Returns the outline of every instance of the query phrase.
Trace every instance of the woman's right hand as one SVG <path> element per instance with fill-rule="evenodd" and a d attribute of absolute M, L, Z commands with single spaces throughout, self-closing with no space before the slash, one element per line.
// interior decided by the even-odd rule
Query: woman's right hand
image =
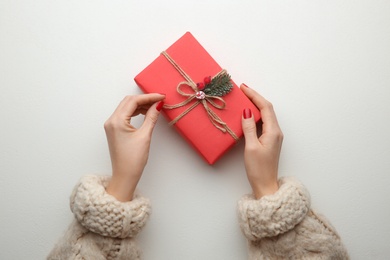
<path fill-rule="evenodd" d="M 163 100 L 165 96 L 161 94 L 142 94 L 144 95 L 126 96 L 111 116 L 104 124 L 109 148 L 112 166 L 112 177 L 106 189 L 107 193 L 112 195 L 121 201 L 128 201 L 132 199 L 134 192 L 143 172 L 148 159 L 152 133 L 163 105 Z M 131 123 L 131 118 L 140 114 L 145 115 L 144 122 L 139 128 L 135 128 Z"/>
<path fill-rule="evenodd" d="M 244 83 L 240 87 L 243 92 L 260 110 L 262 118 L 262 132 L 259 138 L 257 135 L 257 131 L 256 124 L 250 109 L 244 109 L 242 119 L 242 127 L 245 138 L 245 149 L 244 153 L 245 165 L 247 176 L 255 197 L 258 199 L 263 196 L 275 193 L 278 189 L 278 167 L 283 138 L 283 134 L 279 126 L 272 104 L 254 90 L 249 88 Z"/>

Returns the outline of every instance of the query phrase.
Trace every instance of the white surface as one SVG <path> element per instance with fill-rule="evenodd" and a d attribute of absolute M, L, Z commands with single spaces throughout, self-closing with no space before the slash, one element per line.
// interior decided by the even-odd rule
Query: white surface
<path fill-rule="evenodd" d="M 124 95 L 140 93 L 132 78 L 187 30 L 192 32 L 217 61 L 232 74 L 237 83 L 245 82 L 273 102 L 285 135 L 280 174 L 297 176 L 311 191 L 314 207 L 325 214 L 337 228 L 353 259 L 387 259 L 390 254 L 390 202 L 389 123 L 390 101 L 390 1 L 384 1 L 182 1 L 56 1 L 46 0 L 28 1 L 0 0 L 0 7 L 0 173 L 1 204 L 0 239 L 0 259 L 43 259 L 66 228 L 72 218 L 68 205 L 68 197 L 75 182 L 85 173 L 110 173 L 110 164 L 103 124 Z M 249 190 L 243 166 L 243 142 L 234 148 L 213 167 L 208 166 L 161 117 L 154 134 L 149 163 L 139 187 L 153 201 L 153 215 L 139 239 L 146 259 L 246 259 L 246 244 L 237 224 L 235 209 L 237 199 Z"/>

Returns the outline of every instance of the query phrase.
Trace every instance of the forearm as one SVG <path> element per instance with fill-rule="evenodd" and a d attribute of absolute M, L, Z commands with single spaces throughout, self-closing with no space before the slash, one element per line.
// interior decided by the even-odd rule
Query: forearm
<path fill-rule="evenodd" d="M 326 219 L 313 212 L 310 205 L 310 195 L 304 186 L 293 178 L 281 178 L 279 181 L 279 189 L 276 193 L 257 199 L 252 194 L 244 196 L 239 202 L 238 209 L 240 226 L 245 236 L 250 242 L 250 259 L 277 259 L 282 258 L 305 259 L 348 259 L 348 254 L 339 237 L 336 231 L 329 223 Z"/>
<path fill-rule="evenodd" d="M 73 191 L 71 198 L 71 209 L 78 221 L 89 230 L 95 233 L 110 237 L 119 237 L 123 238 L 136 236 L 146 222 L 150 213 L 150 201 L 140 196 L 134 196 L 133 200 L 128 202 L 121 202 L 106 192 L 106 188 L 111 179 L 109 176 L 100 176 L 91 175 L 83 177 Z"/>
<path fill-rule="evenodd" d="M 55 246 L 49 255 L 47 259 L 101 259 L 103 260 L 113 256 L 118 256 L 112 259 L 139 259 L 140 251 L 134 240 L 134 239 L 146 223 L 150 213 L 150 204 L 149 200 L 140 196 L 134 196 L 133 201 L 121 202 L 106 192 L 106 188 L 111 179 L 109 176 L 98 176 L 90 175 L 83 177 L 73 190 L 70 200 L 70 205 L 75 218 L 64 235 Z"/>

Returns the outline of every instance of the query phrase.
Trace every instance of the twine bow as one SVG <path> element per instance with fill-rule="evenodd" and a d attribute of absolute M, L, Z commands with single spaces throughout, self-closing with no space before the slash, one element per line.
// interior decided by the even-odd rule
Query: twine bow
<path fill-rule="evenodd" d="M 209 104 L 216 108 L 221 110 L 225 108 L 226 104 L 223 98 L 217 96 L 207 95 L 202 91 L 198 89 L 197 85 L 180 67 L 164 50 L 161 54 L 170 62 L 173 66 L 183 77 L 187 81 L 180 82 L 177 86 L 177 92 L 183 96 L 188 98 L 184 101 L 174 105 L 169 105 L 165 104 L 164 107 L 166 109 L 173 109 L 185 106 L 195 99 L 197 100 L 189 107 L 183 112 L 170 122 L 170 125 L 173 125 L 186 115 L 199 104 L 202 104 L 212 124 L 218 129 L 224 133 L 229 133 L 234 140 L 238 141 L 239 139 L 236 135 L 228 126 L 209 106 Z M 193 93 L 187 93 L 182 90 L 182 86 L 186 86 L 190 87 Z M 222 74 L 227 74 L 226 70 L 221 70 L 218 74 L 213 77 L 214 78 Z"/>

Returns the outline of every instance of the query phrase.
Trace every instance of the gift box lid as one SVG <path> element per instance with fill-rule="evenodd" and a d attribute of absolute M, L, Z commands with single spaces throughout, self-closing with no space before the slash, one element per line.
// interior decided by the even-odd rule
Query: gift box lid
<path fill-rule="evenodd" d="M 246 108 L 250 108 L 257 123 L 260 118 L 260 113 L 256 107 L 237 86 L 231 79 L 232 91 L 221 97 L 225 103 L 224 109 L 218 108 L 212 104 L 214 102 L 217 106 L 222 104 L 221 100 L 214 97 L 210 97 L 203 99 L 194 97 L 200 89 L 190 87 L 191 84 L 181 84 L 180 91 L 188 95 L 183 95 L 179 93 L 177 87 L 180 83 L 189 81 L 179 72 L 182 71 L 195 83 L 203 83 L 206 78 L 215 76 L 223 70 L 218 64 L 195 38 L 190 32 L 187 32 L 164 52 L 160 55 L 148 66 L 136 76 L 134 80 L 144 93 L 162 93 L 166 94 L 165 104 L 173 105 L 181 103 L 192 97 L 192 99 L 187 104 L 171 109 L 163 109 L 162 112 L 169 122 L 181 117 L 174 125 L 177 130 L 195 149 L 209 164 L 213 164 L 243 136 L 241 125 L 242 111 Z M 219 125 L 218 120 L 226 123 L 227 131 L 218 128 Z M 216 121 L 211 118 L 217 117 Z"/>

